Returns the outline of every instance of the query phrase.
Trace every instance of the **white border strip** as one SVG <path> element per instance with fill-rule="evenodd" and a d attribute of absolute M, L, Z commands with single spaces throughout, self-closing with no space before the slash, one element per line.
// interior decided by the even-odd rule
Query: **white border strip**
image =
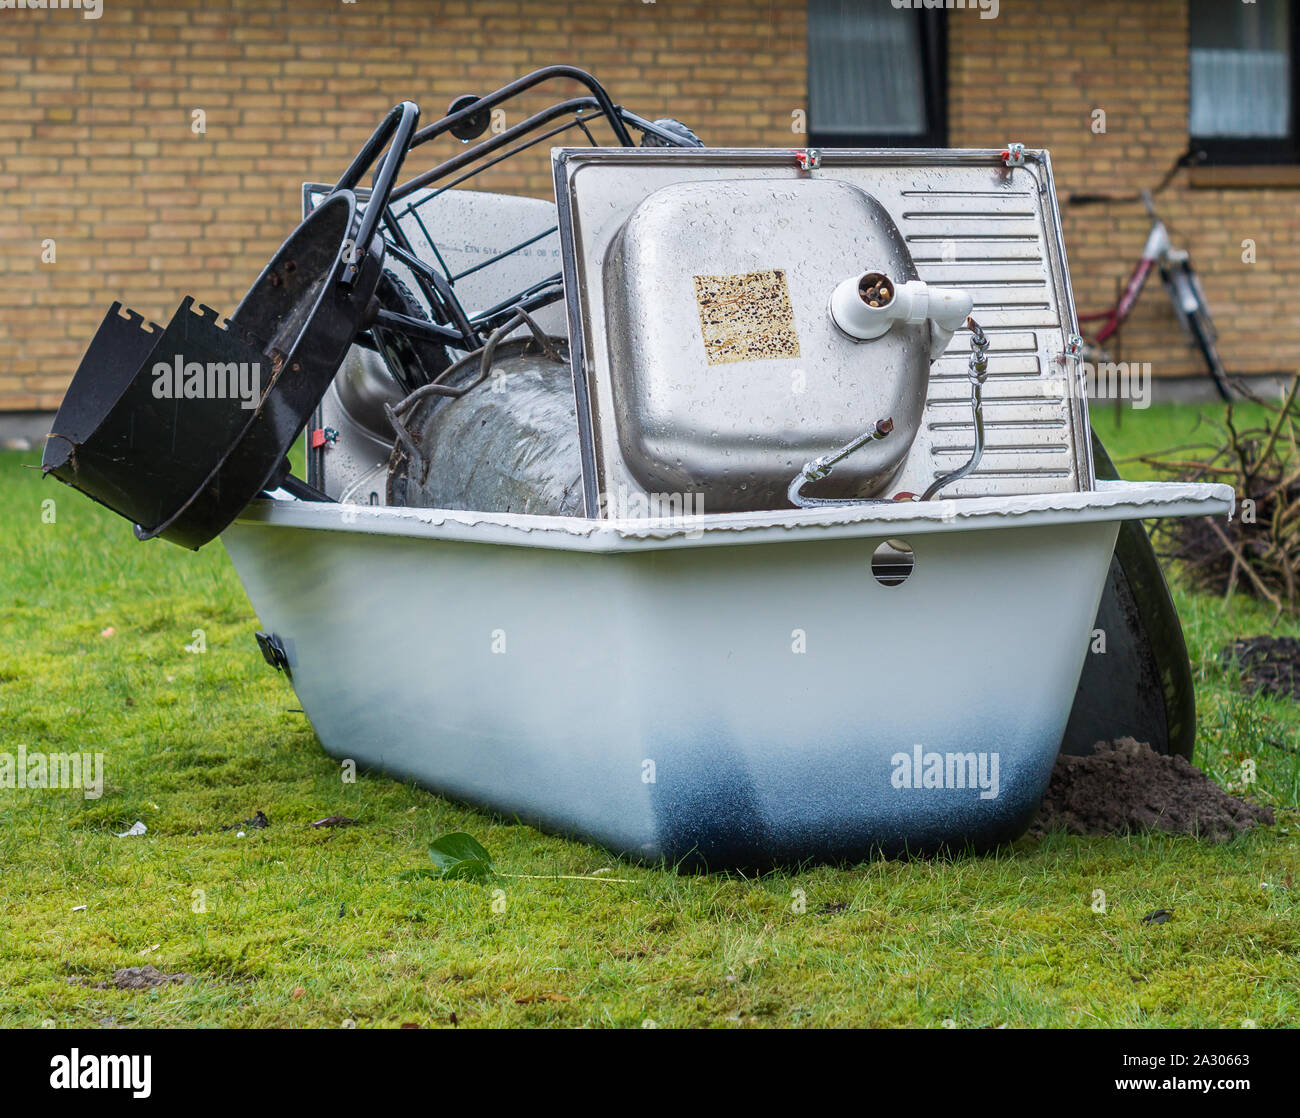
<path fill-rule="evenodd" d="M 1169 517 L 1233 515 L 1235 493 L 1225 484 L 1098 482 L 1094 491 L 1008 497 L 992 497 L 762 512 L 727 513 L 656 520 L 610 520 L 412 508 L 394 508 L 262 499 L 251 504 L 236 521 L 237 525 L 437 539 L 473 543 L 611 553 L 672 548 L 800 540 L 891 536 Z"/>

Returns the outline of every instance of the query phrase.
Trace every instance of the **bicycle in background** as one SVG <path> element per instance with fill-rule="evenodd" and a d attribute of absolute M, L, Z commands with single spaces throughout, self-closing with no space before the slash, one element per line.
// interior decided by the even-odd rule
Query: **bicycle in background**
<path fill-rule="evenodd" d="M 1200 352 L 1219 395 L 1225 400 L 1232 399 L 1227 375 L 1217 349 L 1217 332 L 1200 282 L 1187 251 L 1174 247 L 1167 228 L 1156 211 L 1153 196 L 1166 188 L 1179 170 L 1204 155 L 1190 151 L 1177 159 L 1155 190 L 1143 190 L 1134 195 L 1072 194 L 1066 199 L 1070 205 L 1081 205 L 1141 201 L 1152 220 L 1152 226 L 1140 258 L 1130 274 L 1116 303 L 1105 311 L 1079 315 L 1079 322 L 1101 322 L 1100 326 L 1087 341 L 1092 352 L 1084 354 L 1090 360 L 1109 361 L 1104 346 L 1129 316 L 1153 270 L 1157 269 L 1181 326 Z"/>

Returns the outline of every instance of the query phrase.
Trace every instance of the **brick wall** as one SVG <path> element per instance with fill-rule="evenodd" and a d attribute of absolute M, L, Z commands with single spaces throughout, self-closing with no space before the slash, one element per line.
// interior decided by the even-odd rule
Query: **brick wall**
<path fill-rule="evenodd" d="M 950 12 L 950 142 L 956 146 L 992 146 L 1015 140 L 1051 150 L 1059 191 L 1122 192 L 1155 185 L 1187 144 L 1187 5 L 1185 0 L 1033 0 L 1002 0 L 997 20 L 981 20 L 975 12 Z M 1185 171 L 1156 202 L 1177 246 L 1190 250 L 1220 332 L 1220 349 L 1229 372 L 1263 373 L 1300 370 L 1300 189 L 1194 189 Z M 1141 204 L 1064 209 L 1066 241 L 1076 301 L 1081 312 L 1108 307 L 1140 254 L 1151 225 Z M 1181 331 L 1157 276 L 1153 276 L 1121 335 L 1123 358 L 1150 362 L 1156 376 L 1202 373 L 1203 365 Z M 1256 263 L 1243 263 L 1243 240 L 1256 242 Z M 1094 133 L 1092 113 L 1104 109 L 1106 132 Z"/>
<path fill-rule="evenodd" d="M 547 62 L 570 62 L 595 72 L 618 100 L 646 116 L 675 115 L 695 125 L 711 144 L 739 146 L 789 146 L 792 112 L 806 104 L 803 0 L 481 0 L 170 0 L 165 4 L 104 0 L 101 19 L 85 20 L 78 11 L 0 11 L 0 192 L 0 410 L 54 408 L 102 312 L 114 298 L 164 322 L 183 292 L 228 313 L 297 217 L 302 179 L 332 180 L 390 105 L 409 96 L 434 120 L 456 94 L 490 89 Z M 1153 182 L 1186 141 L 1186 17 L 1184 1 L 1002 0 L 999 19 L 950 13 L 950 133 L 954 145 L 999 145 L 1011 138 L 1052 148 L 1061 189 L 1123 189 Z M 1231 369 L 1264 372 L 1300 366 L 1296 193 L 1285 190 L 1194 190 L 1180 184 L 1161 200 L 1172 227 L 1201 268 Z M 1148 226 L 1140 206 L 1068 215 L 1067 240 L 1079 302 L 1084 309 L 1108 301 L 1140 249 Z M 1152 361 L 1158 374 L 1197 371 L 1158 286 L 1152 287 L 1125 333 L 1125 357 Z M 527 163 L 484 182 L 491 187 L 550 194 L 545 145 Z M 512 122 L 558 95 L 575 95 L 578 87 L 556 86 L 509 109 Z M 458 150 L 447 138 L 416 152 L 418 167 Z M 1258 264 L 1241 263 L 1242 239 L 1257 241 Z M 1090 130 L 1095 107 L 1108 113 L 1104 136 Z M 56 263 L 40 261 L 44 239 L 56 241 Z M 206 133 L 191 131 L 195 108 L 206 113 Z"/>
<path fill-rule="evenodd" d="M 404 97 L 420 102 L 425 122 L 438 118 L 456 94 L 487 91 L 546 63 L 567 62 L 593 71 L 618 101 L 649 118 L 671 114 L 700 124 L 712 143 L 740 146 L 790 144 L 790 114 L 805 102 L 804 20 L 801 0 L 656 0 L 357 0 L 167 0 L 167 4 L 104 0 L 101 19 L 85 20 L 78 11 L 0 11 L 0 187 L 6 202 L 0 227 L 0 411 L 56 407 L 94 328 L 114 298 L 164 323 L 184 292 L 228 313 L 300 215 L 300 182 L 335 179 L 387 109 Z M 485 181 L 491 187 L 551 195 L 547 143 L 521 169 Z M 510 123 L 554 100 L 583 92 L 575 83 L 555 84 L 507 108 Z M 450 137 L 418 149 L 414 170 L 460 150 Z M 56 263 L 41 263 L 42 240 L 56 240 Z M 206 112 L 206 134 L 191 132 L 193 109 Z"/>

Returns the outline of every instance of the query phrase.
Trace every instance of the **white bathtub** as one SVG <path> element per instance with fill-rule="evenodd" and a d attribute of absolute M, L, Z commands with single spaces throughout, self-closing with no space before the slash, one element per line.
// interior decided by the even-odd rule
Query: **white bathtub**
<path fill-rule="evenodd" d="M 1098 483 L 1094 492 L 699 517 L 673 522 L 590 520 L 258 501 L 222 537 L 264 628 L 283 639 L 300 701 L 328 754 L 418 782 L 435 791 L 638 857 L 732 865 L 994 844 L 1022 833 L 1045 790 L 1078 681 L 1120 520 L 1228 513 L 1233 495 L 1225 485 Z M 915 569 L 902 585 L 883 587 L 871 574 L 872 551 L 885 539 L 904 539 L 915 549 Z M 918 745 L 922 771 L 910 780 Z"/>

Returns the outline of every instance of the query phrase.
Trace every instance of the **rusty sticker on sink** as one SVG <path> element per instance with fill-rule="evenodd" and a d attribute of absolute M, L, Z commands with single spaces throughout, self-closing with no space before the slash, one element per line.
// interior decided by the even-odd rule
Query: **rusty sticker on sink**
<path fill-rule="evenodd" d="M 742 274 L 693 277 L 707 359 L 710 365 L 762 359 L 795 358 L 801 354 L 784 270 L 776 269 Z"/>

